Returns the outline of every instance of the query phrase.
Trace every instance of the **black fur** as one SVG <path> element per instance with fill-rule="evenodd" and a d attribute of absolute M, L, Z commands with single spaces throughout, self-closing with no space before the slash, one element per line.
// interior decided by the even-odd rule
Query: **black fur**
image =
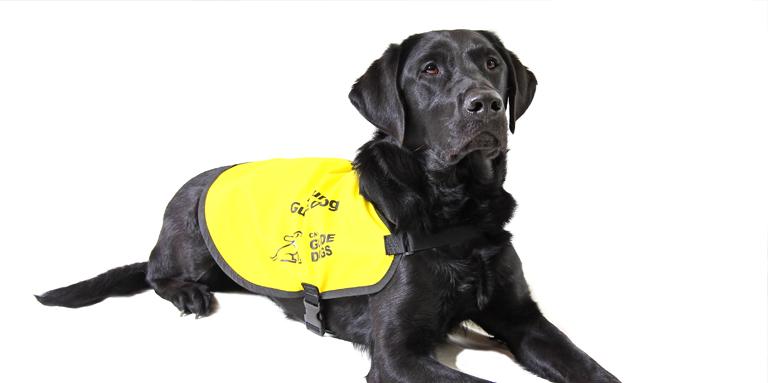
<path fill-rule="evenodd" d="M 380 210 L 393 231 L 433 232 L 455 225 L 472 225 L 480 229 L 484 235 L 471 241 L 421 252 L 404 258 L 390 283 L 381 292 L 372 295 L 328 300 L 324 302 L 324 317 L 329 331 L 368 350 L 372 359 L 368 382 L 486 382 L 442 365 L 433 358 L 434 347 L 445 340 L 448 332 L 466 320 L 473 320 L 509 348 L 523 368 L 552 382 L 620 382 L 574 345 L 542 315 L 529 293 L 519 258 L 510 243 L 511 235 L 504 228 L 516 206 L 514 199 L 502 188 L 506 172 L 506 131 L 531 103 L 537 82 L 534 76 L 490 31 L 435 31 L 408 37 L 401 45 L 392 44 L 354 85 L 349 97 L 361 113 L 380 130 L 359 150 L 353 164 L 360 177 L 360 192 Z M 207 171 L 187 182 L 168 204 L 160 237 L 148 263 L 116 269 L 91 280 L 44 294 L 40 299 L 44 304 L 77 307 L 98 302 L 108 296 L 141 291 L 149 286 L 183 312 L 203 316 L 210 314 L 214 303 L 212 292 L 240 289 L 216 266 L 200 235 L 196 213 L 202 188 L 221 172 L 223 168 Z M 291 319 L 303 320 L 304 308 L 301 299 L 274 299 Z M 501 103 L 510 111 L 508 122 Z M 146 282 L 140 279 L 146 271 Z"/>
<path fill-rule="evenodd" d="M 141 262 L 112 269 L 91 279 L 76 283 L 72 285 L 52 290 L 35 297 L 41 304 L 52 306 L 61 306 L 75 308 L 92 305 L 112 296 L 129 296 L 139 292 L 147 290 L 150 286 L 147 282 L 146 278 L 147 262 Z"/>

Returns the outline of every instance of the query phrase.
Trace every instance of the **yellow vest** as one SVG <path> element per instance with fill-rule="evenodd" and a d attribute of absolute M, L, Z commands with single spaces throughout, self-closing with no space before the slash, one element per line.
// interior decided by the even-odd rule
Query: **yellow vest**
<path fill-rule="evenodd" d="M 301 297 L 303 293 L 302 282 L 317 286 L 324 299 L 374 293 L 383 288 L 395 271 L 400 257 L 386 254 L 384 239 L 390 232 L 371 203 L 360 195 L 358 178 L 349 160 L 303 157 L 299 159 L 277 159 L 236 165 L 223 171 L 203 193 L 198 212 L 201 232 L 215 260 L 228 276 L 250 291 L 277 297 Z"/>

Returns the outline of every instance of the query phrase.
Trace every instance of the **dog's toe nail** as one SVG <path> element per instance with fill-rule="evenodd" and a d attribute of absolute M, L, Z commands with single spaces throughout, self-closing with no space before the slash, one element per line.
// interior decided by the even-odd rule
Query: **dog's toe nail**
<path fill-rule="evenodd" d="M 195 317 L 196 320 L 202 318 L 202 315 L 200 314 L 196 314 Z"/>

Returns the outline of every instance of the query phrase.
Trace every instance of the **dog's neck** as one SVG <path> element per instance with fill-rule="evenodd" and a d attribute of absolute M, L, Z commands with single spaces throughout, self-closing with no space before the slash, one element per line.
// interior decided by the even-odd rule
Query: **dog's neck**
<path fill-rule="evenodd" d="M 380 139 L 375 138 L 360 148 L 354 163 L 360 177 L 360 189 L 362 194 L 375 205 L 382 215 L 399 231 L 409 231 L 434 232 L 452 226 L 472 224 L 487 232 L 500 231 L 511 217 L 515 206 L 515 200 L 502 188 L 506 170 L 506 154 L 503 153 L 492 159 L 483 158 L 479 153 L 469 155 L 457 164 L 448 166 L 435 166 L 426 154 L 411 151 Z"/>

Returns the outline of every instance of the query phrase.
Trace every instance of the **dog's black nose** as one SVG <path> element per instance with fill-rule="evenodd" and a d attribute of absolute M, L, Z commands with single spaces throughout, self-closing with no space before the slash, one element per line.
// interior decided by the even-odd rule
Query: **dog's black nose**
<path fill-rule="evenodd" d="M 502 109 L 502 101 L 500 95 L 495 90 L 470 90 L 466 95 L 464 104 L 466 111 L 472 114 L 487 113 L 492 114 L 498 112 Z"/>

